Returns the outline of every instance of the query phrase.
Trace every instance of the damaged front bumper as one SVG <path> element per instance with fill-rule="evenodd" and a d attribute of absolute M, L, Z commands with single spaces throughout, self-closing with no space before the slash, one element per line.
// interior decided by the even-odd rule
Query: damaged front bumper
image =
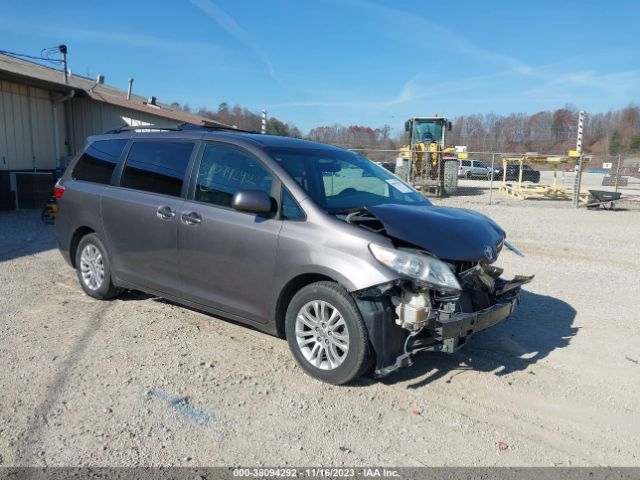
<path fill-rule="evenodd" d="M 485 309 L 471 313 L 460 313 L 454 314 L 450 319 L 441 319 L 438 323 L 436 330 L 437 337 L 442 343 L 440 351 L 448 353 L 453 353 L 463 346 L 473 334 L 491 327 L 501 322 L 511 315 L 520 301 L 520 292 L 519 287 L 499 298 L 498 303 Z"/>
<path fill-rule="evenodd" d="M 531 281 L 533 277 L 518 276 L 509 281 L 492 277 L 491 267 L 479 266 L 474 268 L 474 272 L 467 272 L 467 280 L 462 274 L 464 285 L 476 287 L 462 292 L 451 309 L 434 309 L 422 328 L 415 331 L 410 331 L 398 325 L 396 309 L 392 300 L 394 290 L 398 286 L 387 286 L 387 290 L 376 288 L 354 293 L 354 297 L 369 331 L 369 338 L 376 355 L 375 376 L 380 377 L 390 374 L 398 369 L 412 364 L 412 356 L 419 352 L 427 351 L 453 353 L 463 346 L 473 334 L 496 325 L 510 316 L 520 301 L 520 287 Z M 483 300 L 477 298 L 480 292 Z M 484 307 L 476 309 L 480 303 Z"/>

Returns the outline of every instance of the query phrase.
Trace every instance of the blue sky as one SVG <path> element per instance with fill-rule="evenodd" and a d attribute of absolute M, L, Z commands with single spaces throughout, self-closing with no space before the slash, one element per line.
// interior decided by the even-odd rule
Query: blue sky
<path fill-rule="evenodd" d="M 537 112 L 570 104 L 594 113 L 640 101 L 640 1 L 451 1 L 447 2 L 352 0 L 225 0 L 87 1 L 3 0 L 0 6 L 0 49 L 38 55 L 42 48 L 63 43 L 68 44 L 70 67 L 74 73 L 92 76 L 103 73 L 108 83 L 126 90 L 128 76 L 135 77 L 135 93 L 214 109 L 223 101 L 259 111 L 263 107 L 282 120 L 292 122 L 305 131 L 317 125 L 338 123 L 377 126 L 388 124 L 398 133 L 406 117 L 438 113 L 449 117 L 473 113 Z"/>

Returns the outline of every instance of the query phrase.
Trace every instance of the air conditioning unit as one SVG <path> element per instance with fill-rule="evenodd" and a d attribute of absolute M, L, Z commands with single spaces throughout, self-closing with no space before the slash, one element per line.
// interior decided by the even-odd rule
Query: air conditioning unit
<path fill-rule="evenodd" d="M 50 172 L 10 172 L 10 188 L 14 195 L 16 209 L 39 209 L 44 207 L 53 190 L 55 179 L 54 173 Z"/>

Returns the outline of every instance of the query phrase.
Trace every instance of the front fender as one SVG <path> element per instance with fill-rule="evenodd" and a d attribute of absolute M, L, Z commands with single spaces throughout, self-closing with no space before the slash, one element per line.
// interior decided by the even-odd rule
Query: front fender
<path fill-rule="evenodd" d="M 399 275 L 377 262 L 371 254 L 368 247 L 370 240 L 365 237 L 334 231 L 304 222 L 286 222 L 280 233 L 275 265 L 277 282 L 281 287 L 296 276 L 313 273 L 329 277 L 340 283 L 350 292 L 356 291 L 398 279 Z"/>

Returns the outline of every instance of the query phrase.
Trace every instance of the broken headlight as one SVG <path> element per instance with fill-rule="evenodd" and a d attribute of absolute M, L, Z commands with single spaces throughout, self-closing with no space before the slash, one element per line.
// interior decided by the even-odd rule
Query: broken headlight
<path fill-rule="evenodd" d="M 454 273 L 447 264 L 433 257 L 424 254 L 405 251 L 387 247 L 378 244 L 370 243 L 369 249 L 376 260 L 398 273 L 409 278 L 436 290 L 445 291 L 460 291 L 461 289 Z"/>

